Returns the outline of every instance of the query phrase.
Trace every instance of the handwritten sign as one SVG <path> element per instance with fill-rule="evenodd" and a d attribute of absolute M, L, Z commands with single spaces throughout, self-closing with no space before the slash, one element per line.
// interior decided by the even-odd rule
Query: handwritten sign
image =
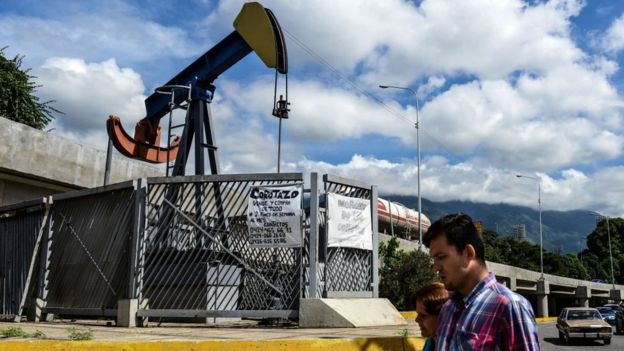
<path fill-rule="evenodd" d="M 302 241 L 301 218 L 302 197 L 303 189 L 301 185 L 295 185 L 293 186 L 270 186 L 254 187 L 251 192 L 248 199 L 247 223 L 249 231 L 249 242 L 251 247 L 302 247 Z"/>
<path fill-rule="evenodd" d="M 328 224 L 327 225 L 328 247 L 348 247 L 368 250 L 372 250 L 372 226 L 370 200 L 354 198 L 328 193 L 327 198 Z"/>

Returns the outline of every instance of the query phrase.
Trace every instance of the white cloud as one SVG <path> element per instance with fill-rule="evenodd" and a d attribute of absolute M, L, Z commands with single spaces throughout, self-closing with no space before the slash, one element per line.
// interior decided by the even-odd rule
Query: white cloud
<path fill-rule="evenodd" d="M 533 208 L 537 207 L 537 188 L 535 182 L 527 182 L 516 178 L 515 174 L 522 173 L 515 169 L 490 167 L 478 160 L 470 160 L 453 164 L 443 157 L 433 156 L 425 159 L 421 166 L 421 193 L 423 197 L 435 201 L 461 200 L 478 202 L 519 204 Z M 560 172 L 556 178 L 540 173 L 534 174 L 542 181 L 542 206 L 544 210 L 562 210 L 585 209 L 616 216 L 624 216 L 624 205 L 621 200 L 624 195 L 624 167 L 609 167 L 592 174 L 587 174 L 575 169 L 567 169 Z M 290 170 L 336 174 L 351 178 L 356 174 L 358 179 L 378 186 L 380 194 L 416 195 L 416 164 L 411 161 L 396 163 L 355 154 L 349 162 L 333 165 L 325 162 L 306 159 L 289 165 Z"/>
<path fill-rule="evenodd" d="M 504 167 L 518 167 L 530 170 L 554 171 L 560 168 L 580 164 L 590 164 L 598 160 L 610 160 L 620 156 L 624 150 L 624 140 L 622 118 L 622 101 L 605 76 L 578 66 L 568 68 L 553 69 L 548 75 L 536 78 L 523 74 L 515 86 L 505 81 L 475 81 L 461 85 L 455 85 L 429 102 L 423 109 L 421 125 L 425 132 L 425 146 L 436 147 L 428 141 L 427 134 L 431 135 L 453 153 L 467 155 L 480 155 L 487 158 L 494 165 Z"/>
<path fill-rule="evenodd" d="M 39 68 L 35 70 L 35 74 L 38 78 L 37 82 L 42 85 L 39 92 L 43 100 L 55 100 L 53 106 L 63 112 L 63 115 L 57 115 L 53 126 L 75 134 L 89 134 L 100 130 L 105 131 L 105 122 L 109 115 L 114 114 L 120 116 L 126 129 L 132 134 L 134 123 L 145 116 L 144 99 L 143 93 L 145 88 L 139 74 L 130 68 L 120 68 L 113 59 L 100 62 L 86 62 L 82 59 L 54 57 L 49 59 Z"/>
<path fill-rule="evenodd" d="M 617 53 L 624 49 L 624 14 L 615 20 L 614 21 L 607 30 L 605 34 L 599 42 L 599 46 L 604 50 L 609 53 Z"/>
<path fill-rule="evenodd" d="M 283 125 L 286 131 L 294 138 L 300 140 L 315 140 L 319 142 L 353 138 L 359 138 L 369 133 L 400 138 L 407 142 L 414 143 L 414 132 L 406 122 L 392 115 L 381 105 L 367 97 L 358 95 L 343 88 L 324 84 L 315 80 L 291 80 L 289 84 L 289 99 L 292 103 L 289 119 L 284 121 Z M 243 85 L 231 82 L 221 82 L 220 91 L 225 95 L 225 99 L 239 110 L 242 115 L 251 116 L 264 119 L 268 123 L 277 125 L 277 119 L 271 115 L 273 96 L 273 85 L 270 77 L 261 78 Z M 414 115 L 415 111 L 411 107 L 406 110 L 394 103 L 393 109 L 402 115 Z"/>
<path fill-rule="evenodd" d="M 457 153 L 470 154 L 480 145 L 488 142 L 488 138 L 492 137 L 504 127 L 517 124 L 537 113 L 534 107 L 525 99 L 507 82 L 499 80 L 481 82 L 475 81 L 460 85 L 455 85 L 426 104 L 423 109 L 421 126 L 426 131 L 430 133 L 443 142 L 444 146 L 451 151 Z"/>
<path fill-rule="evenodd" d="M 79 57 L 89 61 L 99 61 L 113 57 L 122 62 L 142 62 L 170 57 L 189 57 L 197 54 L 197 49 L 190 40 L 187 33 L 180 28 L 167 26 L 137 18 L 136 14 L 121 12 L 112 13 L 97 13 L 81 12 L 62 20 L 41 18 L 8 14 L 0 15 L 0 37 L 9 48 L 25 55 L 29 62 L 39 63 L 52 56 Z"/>
<path fill-rule="evenodd" d="M 622 128 L 620 111 L 624 106 L 624 102 L 618 94 L 616 88 L 608 81 L 608 76 L 601 68 L 609 64 L 605 62 L 594 70 L 592 68 L 576 64 L 556 67 L 541 76 L 535 77 L 524 74 L 518 80 L 518 89 L 522 95 L 532 102 L 544 117 L 557 118 L 561 115 L 578 114 L 585 114 L 597 119 L 603 119 L 612 123 L 609 127 Z"/>
<path fill-rule="evenodd" d="M 568 167 L 579 164 L 593 164 L 598 160 L 612 160 L 622 155 L 624 144 L 621 109 L 622 101 L 603 75 L 577 66 L 567 69 L 557 69 L 542 78 L 522 74 L 515 85 L 504 80 L 488 81 L 474 81 L 463 84 L 456 84 L 438 95 L 421 107 L 421 147 L 426 151 L 449 151 L 462 157 L 487 158 L 492 165 L 500 167 L 517 167 L 527 170 L 555 171 L 561 167 Z M 329 85 L 313 80 L 290 80 L 291 118 L 283 124 L 291 140 L 312 140 L 319 142 L 364 138 L 371 134 L 401 139 L 408 147 L 413 147 L 416 141 L 414 129 L 410 122 L 400 118 L 396 114 L 413 121 L 415 116 L 414 106 L 403 107 L 393 102 L 386 102 L 390 109 L 367 97 L 341 87 Z M 216 104 L 226 104 L 234 113 L 255 119 L 259 130 L 273 131 L 278 122 L 270 114 L 273 102 L 271 77 L 262 77 L 257 79 L 241 83 L 221 80 L 219 95 L 224 98 Z M 577 78 L 570 81 L 567 73 Z"/>
<path fill-rule="evenodd" d="M 431 94 L 440 88 L 443 87 L 446 82 L 445 78 L 441 76 L 432 76 L 427 79 L 426 83 L 418 87 L 417 93 L 420 100 L 427 96 Z"/>
<path fill-rule="evenodd" d="M 489 79 L 502 78 L 517 70 L 543 71 L 564 63 L 574 62 L 584 56 L 569 37 L 569 18 L 581 8 L 577 1 L 539 3 L 530 7 L 521 1 L 493 1 L 487 0 L 465 1 L 430 1 L 422 1 L 418 11 L 412 9 L 413 17 L 402 20 L 377 19 L 387 23 L 382 30 L 386 35 L 387 49 L 375 51 L 368 59 L 366 81 L 377 81 L 381 77 L 403 83 L 409 83 L 419 76 L 433 74 L 453 75 L 459 73 L 473 74 L 481 78 Z"/>
<path fill-rule="evenodd" d="M 466 73 L 489 79 L 501 78 L 519 70 L 542 71 L 582 59 L 584 55 L 570 38 L 570 17 L 577 15 L 583 6 L 581 0 L 557 0 L 529 5 L 519 0 L 496 1 L 490 0 L 457 1 L 443 0 L 423 0 L 418 7 L 412 3 L 398 0 L 379 1 L 339 2 L 326 0 L 313 2 L 293 1 L 285 2 L 269 1 L 264 4 L 274 11 L 283 28 L 301 41 L 335 67 L 347 73 L 365 73 L 360 77 L 369 84 L 377 84 L 381 81 L 403 85 L 411 83 L 420 77 L 434 75 L 451 75 Z M 231 20 L 241 6 L 239 1 L 221 1 L 216 11 L 207 18 L 205 26 L 231 29 Z M 314 61 L 289 38 L 288 43 L 292 61 L 301 64 Z"/>

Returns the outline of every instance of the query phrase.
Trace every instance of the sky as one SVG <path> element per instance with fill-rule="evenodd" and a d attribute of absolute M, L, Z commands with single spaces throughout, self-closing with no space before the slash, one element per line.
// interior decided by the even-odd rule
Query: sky
<path fill-rule="evenodd" d="M 585 209 L 611 216 L 624 216 L 624 74 L 621 68 L 624 56 L 624 1 L 614 0 L 423 0 L 419 1 L 319 0 L 266 0 L 261 3 L 272 10 L 285 33 L 289 57 L 288 98 L 291 104 L 290 118 L 283 121 L 281 171 L 286 172 L 312 172 L 336 174 L 376 184 L 381 194 L 417 195 L 417 165 L 416 100 L 419 107 L 422 197 L 436 201 L 457 200 L 524 205 L 537 208 L 538 181 L 540 185 L 543 210 Z M 30 69 L 40 87 L 36 94 L 63 112 L 45 129 L 103 150 L 107 142 L 105 122 L 109 114 L 119 115 L 128 132 L 145 114 L 144 100 L 156 89 L 235 29 L 231 26 L 244 1 L 233 0 L 64 1 L 4 0 L 0 9 L 0 44 L 6 56 L 25 55 L 23 67 Z M 274 73 L 253 52 L 215 80 L 216 92 L 211 106 L 222 173 L 253 173 L 276 172 L 278 120 L 272 116 Z M 406 87 L 411 90 L 379 89 L 379 84 Z M 284 81 L 281 77 L 278 90 L 284 91 Z M 519 173 L 536 179 L 515 177 Z M 184 119 L 179 112 L 173 119 Z"/>

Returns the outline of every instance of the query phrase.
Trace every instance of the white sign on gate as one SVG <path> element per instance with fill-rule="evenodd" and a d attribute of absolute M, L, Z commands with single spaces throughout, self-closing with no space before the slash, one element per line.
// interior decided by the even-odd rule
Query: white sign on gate
<path fill-rule="evenodd" d="M 327 237 L 329 247 L 348 247 L 368 250 L 372 250 L 372 225 L 370 200 L 348 197 L 328 192 L 327 197 L 328 222 L 327 224 Z"/>
<path fill-rule="evenodd" d="M 303 189 L 302 185 L 291 185 L 289 186 L 259 186 L 252 189 L 248 199 L 247 224 L 249 232 L 249 246 L 258 248 L 267 247 L 302 247 L 302 224 L 302 197 Z"/>

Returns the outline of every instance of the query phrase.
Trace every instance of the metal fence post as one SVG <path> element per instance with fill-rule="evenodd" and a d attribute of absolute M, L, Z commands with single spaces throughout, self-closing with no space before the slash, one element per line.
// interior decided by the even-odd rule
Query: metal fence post
<path fill-rule="evenodd" d="M 143 221 L 145 217 L 145 213 L 146 183 L 147 183 L 145 179 L 137 179 L 135 186 L 135 192 L 133 208 L 132 229 L 129 240 L 130 240 L 129 251 L 129 277 L 128 286 L 126 294 L 127 298 L 132 299 L 138 298 L 137 279 L 139 248 L 139 237 L 142 233 L 143 227 Z"/>
<path fill-rule="evenodd" d="M 47 305 L 48 285 L 49 268 L 50 262 L 49 262 L 51 251 L 51 246 L 50 244 L 53 238 L 53 223 L 54 225 L 53 216 L 53 197 L 49 196 L 46 201 L 49 208 L 50 213 L 45 223 L 41 223 L 46 229 L 41 240 L 40 252 L 39 273 L 37 284 L 36 303 L 40 303 L 42 305 L 36 307 L 44 307 Z M 50 322 L 53 318 L 53 313 L 46 313 L 45 320 Z"/>
<path fill-rule="evenodd" d="M 309 298 L 316 298 L 318 295 L 318 247 L 319 242 L 318 237 L 319 225 L 318 221 L 319 211 L 319 196 L 318 177 L 318 173 L 314 172 L 311 175 L 310 204 L 310 219 L 309 264 Z"/>
<path fill-rule="evenodd" d="M 379 259 L 378 254 L 379 256 L 378 221 L 378 209 L 377 205 L 378 197 L 378 191 L 377 186 L 371 186 L 371 200 L 372 234 L 373 235 L 372 240 L 373 251 L 372 258 L 372 281 L 373 297 L 378 299 L 379 295 L 379 278 L 378 271 Z"/>
<path fill-rule="evenodd" d="M 53 204 L 52 195 L 44 199 L 44 205 L 49 213 L 45 221 L 41 223 L 43 233 L 40 244 L 38 253 L 36 252 L 32 253 L 39 255 L 39 273 L 35 290 L 35 299 L 31 306 L 31 311 L 28 319 L 30 320 L 39 322 L 44 315 L 43 311 L 46 306 L 48 298 L 48 276 L 50 273 L 50 244 L 53 234 L 52 227 L 54 224 L 54 220 L 52 218 Z M 45 313 L 45 316 L 44 320 L 51 321 L 53 317 L 52 313 Z M 27 294 L 28 290 L 23 292 Z"/>

